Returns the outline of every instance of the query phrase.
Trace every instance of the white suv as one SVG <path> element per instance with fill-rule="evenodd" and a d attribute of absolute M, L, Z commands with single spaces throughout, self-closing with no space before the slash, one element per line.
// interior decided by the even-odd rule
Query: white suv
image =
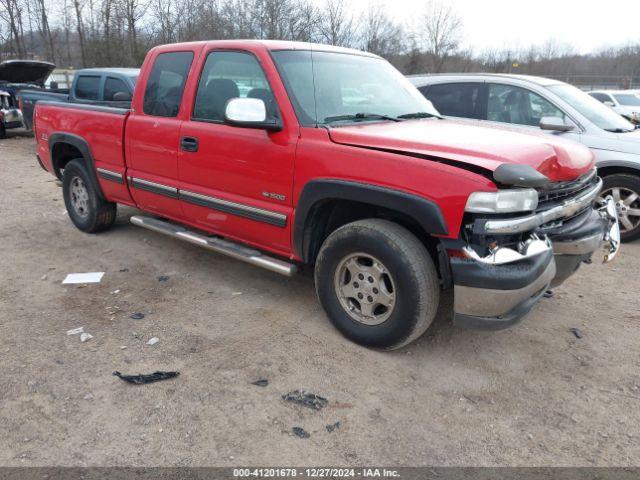
<path fill-rule="evenodd" d="M 616 112 L 632 122 L 636 124 L 640 124 L 640 96 L 637 91 L 629 90 L 601 90 L 588 92 L 590 95 L 612 109 Z"/>

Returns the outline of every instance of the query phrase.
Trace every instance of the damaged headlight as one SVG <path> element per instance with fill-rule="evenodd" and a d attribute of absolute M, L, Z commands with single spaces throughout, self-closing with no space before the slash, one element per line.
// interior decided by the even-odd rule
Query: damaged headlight
<path fill-rule="evenodd" d="M 510 189 L 508 190 L 499 190 L 496 192 L 473 192 L 469 197 L 466 204 L 465 211 L 472 213 L 509 213 L 535 210 L 538 204 L 538 193 L 533 189 Z"/>

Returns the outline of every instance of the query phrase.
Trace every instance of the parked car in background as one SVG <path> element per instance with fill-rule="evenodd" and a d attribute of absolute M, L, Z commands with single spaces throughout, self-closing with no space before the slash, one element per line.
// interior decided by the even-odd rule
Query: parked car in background
<path fill-rule="evenodd" d="M 139 69 L 131 68 L 93 68 L 80 70 L 76 73 L 69 92 L 64 94 L 43 90 L 21 90 L 18 95 L 19 104 L 23 117 L 25 126 L 29 131 L 32 127 L 35 104 L 39 101 L 50 101 L 78 103 L 128 108 L 130 104 L 136 81 L 139 73 Z"/>
<path fill-rule="evenodd" d="M 0 139 L 6 137 L 6 130 L 10 129 L 19 128 L 22 126 L 22 118 L 21 113 L 15 104 L 14 98 L 8 91 L 0 90 Z"/>
<path fill-rule="evenodd" d="M 497 126 L 513 125 L 535 132 L 545 132 L 555 136 L 574 140 L 587 146 L 595 153 L 599 174 L 605 181 L 601 198 L 612 195 L 616 202 L 624 242 L 640 238 L 640 131 L 631 123 L 586 93 L 571 85 L 555 80 L 532 76 L 499 74 L 439 74 L 409 76 L 411 82 L 431 101 L 435 108 L 445 116 L 470 119 L 474 123 Z"/>
<path fill-rule="evenodd" d="M 454 289 L 454 322 L 472 328 L 499 329 L 513 325 L 529 312 L 551 284 L 560 284 L 603 246 L 610 261 L 619 249 L 619 233 L 614 202 L 609 198 L 605 209 L 593 208 L 603 181 L 596 175 L 594 153 L 574 142 L 463 124 L 443 119 L 411 84 L 383 58 L 359 51 L 309 43 L 241 40 L 185 43 L 155 47 L 146 56 L 130 109 L 42 101 L 35 110 L 39 165 L 63 181 L 62 191 L 70 220 L 83 232 L 94 233 L 111 228 L 116 218 L 117 203 L 134 206 L 147 213 L 131 216 L 132 223 L 290 277 L 300 265 L 314 266 L 317 296 L 335 327 L 357 343 L 380 348 L 399 348 L 421 335 L 436 316 L 441 288 Z"/>
<path fill-rule="evenodd" d="M 43 89 L 45 81 L 55 67 L 53 63 L 27 60 L 8 60 L 0 63 L 0 89 L 3 93 L 0 102 L 2 102 L 2 115 L 3 119 L 1 122 L 0 135 L 4 136 L 7 129 L 12 128 L 18 128 L 22 126 L 23 122 L 17 98 L 17 93 L 21 90 L 26 88 L 35 89 Z"/>
<path fill-rule="evenodd" d="M 590 95 L 605 105 L 611 108 L 617 113 L 636 125 L 640 124 L 640 94 L 632 90 L 600 90 L 588 92 Z"/>

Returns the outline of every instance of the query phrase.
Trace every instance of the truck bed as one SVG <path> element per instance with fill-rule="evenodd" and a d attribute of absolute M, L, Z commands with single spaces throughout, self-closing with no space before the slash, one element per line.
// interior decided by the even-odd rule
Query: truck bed
<path fill-rule="evenodd" d="M 98 174 L 98 180 L 105 197 L 111 200 L 131 205 L 133 203 L 126 184 L 126 167 L 124 149 L 124 137 L 125 125 L 130 111 L 128 109 L 80 104 L 42 101 L 37 103 L 35 111 L 36 137 L 38 145 L 38 155 L 44 168 L 61 179 L 60 165 L 52 165 L 49 144 L 53 144 L 56 136 L 65 135 L 74 144 L 83 155 L 88 155 Z M 121 182 L 104 180 L 110 172 L 120 176 Z M 68 160 L 77 152 L 71 151 L 66 156 Z M 73 135 L 61 132 L 74 132 Z"/>
<path fill-rule="evenodd" d="M 17 93 L 17 97 L 22 112 L 24 125 L 30 131 L 33 127 L 33 113 L 37 102 L 43 101 L 66 102 L 69 100 L 68 90 L 66 93 L 57 91 L 39 90 L 21 90 Z"/>

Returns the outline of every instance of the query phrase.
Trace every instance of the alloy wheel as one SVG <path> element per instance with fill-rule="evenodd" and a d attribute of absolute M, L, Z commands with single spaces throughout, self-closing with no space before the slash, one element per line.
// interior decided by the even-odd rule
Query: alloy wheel
<path fill-rule="evenodd" d="M 354 320 L 367 325 L 379 325 L 387 320 L 393 312 L 396 302 L 396 289 L 393 278 L 383 263 L 376 258 L 366 253 L 355 253 L 347 256 L 340 261 L 335 273 L 334 284 L 335 292 L 343 308 Z"/>

